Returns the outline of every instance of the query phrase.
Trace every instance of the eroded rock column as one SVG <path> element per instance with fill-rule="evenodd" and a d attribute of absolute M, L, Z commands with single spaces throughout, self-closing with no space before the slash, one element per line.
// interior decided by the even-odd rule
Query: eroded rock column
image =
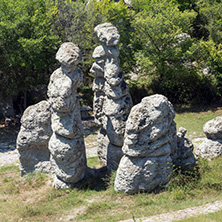
<path fill-rule="evenodd" d="M 51 116 L 50 105 L 48 101 L 42 101 L 34 105 L 30 106 L 25 110 L 21 119 L 21 127 L 17 138 L 16 145 L 17 150 L 18 148 L 21 175 L 35 171 L 38 171 L 50 173 L 52 169 L 50 161 L 50 153 L 48 147 L 48 143 L 50 138 L 52 134 L 51 123 Z"/>
<path fill-rule="evenodd" d="M 158 187 L 161 187 L 168 183 L 172 169 L 171 146 L 171 139 L 175 137 L 169 129 L 176 124 L 173 121 L 175 115 L 172 104 L 165 97 L 159 94 L 143 98 L 141 102 L 132 108 L 127 121 L 123 149 L 124 155 L 121 160 L 118 168 L 114 186 L 116 191 L 128 193 L 134 193 L 142 191 L 151 191 Z"/>
<path fill-rule="evenodd" d="M 179 167 L 184 170 L 191 169 L 194 167 L 196 161 L 193 153 L 194 147 L 191 140 L 189 138 L 185 138 L 185 136 L 187 131 L 185 128 L 181 127 L 180 127 L 177 133 L 177 145 L 178 147 L 177 158 L 175 162 L 175 164 L 178 168 Z"/>
<path fill-rule="evenodd" d="M 52 108 L 52 115 L 51 120 L 53 133 L 49 142 L 49 149 L 51 153 L 51 161 L 54 168 L 54 182 L 53 184 L 55 188 L 66 188 L 83 179 L 85 175 L 86 165 L 86 161 L 85 148 L 83 136 L 83 129 L 81 121 L 80 108 L 76 91 L 83 78 L 81 70 L 77 66 L 81 57 L 80 49 L 72 43 L 68 42 L 62 44 L 56 55 L 56 59 L 61 63 L 61 67 L 54 71 L 50 78 L 50 82 L 48 86 L 48 95 Z"/>
<path fill-rule="evenodd" d="M 98 134 L 98 155 L 100 162 L 107 166 L 108 170 L 116 170 L 121 157 L 123 156 L 122 150 L 123 140 L 125 129 L 125 124 L 132 106 L 132 100 L 130 95 L 128 86 L 123 79 L 123 75 L 119 63 L 119 50 L 118 45 L 120 36 L 116 27 L 109 23 L 105 23 L 95 27 L 95 31 L 102 45 L 95 48 L 93 55 L 95 61 L 90 71 L 95 77 L 93 85 L 94 97 L 94 103 L 93 108 L 95 120 L 100 126 L 101 128 Z"/>

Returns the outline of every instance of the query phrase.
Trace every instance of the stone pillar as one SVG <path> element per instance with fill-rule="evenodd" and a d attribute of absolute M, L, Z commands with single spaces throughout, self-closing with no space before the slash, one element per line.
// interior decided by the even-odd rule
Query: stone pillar
<path fill-rule="evenodd" d="M 95 77 L 93 85 L 94 97 L 93 112 L 94 110 L 95 121 L 99 124 L 101 128 L 98 134 L 98 155 L 100 162 L 107 166 L 108 170 L 112 171 L 117 169 L 119 161 L 123 154 L 122 151 L 123 140 L 125 129 L 125 124 L 132 106 L 132 100 L 129 92 L 129 88 L 124 79 L 119 63 L 119 50 L 118 45 L 120 36 L 116 27 L 109 23 L 105 23 L 95 27 L 95 31 L 101 44 L 94 49 L 93 56 L 95 60 L 90 71 Z"/>
<path fill-rule="evenodd" d="M 186 128 L 180 127 L 177 133 L 177 147 L 178 145 L 177 157 L 174 164 L 178 167 L 179 167 L 183 170 L 185 170 L 192 169 L 194 166 L 196 161 L 193 153 L 194 147 L 191 140 L 189 138 L 185 138 L 185 137 L 187 130 L 185 129 Z"/>
<path fill-rule="evenodd" d="M 167 184 L 170 178 L 170 174 L 172 170 L 171 147 L 171 138 L 176 136 L 172 136 L 172 132 L 170 129 L 174 123 L 173 119 L 175 115 L 172 104 L 165 97 L 159 94 L 143 98 L 141 102 L 132 108 L 127 121 L 123 149 L 124 155 L 119 164 L 114 185 L 116 191 L 128 193 L 133 193 L 145 191 L 151 191 L 157 188 L 159 188 Z"/>
<path fill-rule="evenodd" d="M 54 71 L 50 78 L 50 82 L 48 86 L 48 95 L 52 108 L 52 115 L 51 120 L 53 133 L 49 142 L 49 149 L 51 153 L 51 161 L 54 168 L 54 188 L 66 188 L 83 179 L 85 175 L 86 165 L 86 161 L 85 148 L 83 136 L 83 129 L 81 119 L 80 108 L 76 91 L 83 78 L 81 70 L 77 66 L 80 60 L 81 56 L 79 48 L 71 42 L 62 44 L 56 55 L 56 59 L 61 63 L 61 67 Z"/>
<path fill-rule="evenodd" d="M 30 106 L 25 110 L 21 119 L 21 127 L 18 136 L 17 135 L 16 148 L 18 149 L 21 175 L 35 171 L 38 171 L 50 173 L 52 170 L 50 160 L 50 153 L 48 149 L 48 143 L 52 134 L 51 123 L 50 117 L 51 119 L 50 105 L 48 101 L 42 101 L 34 105 Z"/>

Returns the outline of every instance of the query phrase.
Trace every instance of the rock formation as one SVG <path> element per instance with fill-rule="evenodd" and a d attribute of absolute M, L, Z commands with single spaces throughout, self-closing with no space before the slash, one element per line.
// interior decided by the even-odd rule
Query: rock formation
<path fill-rule="evenodd" d="M 177 153 L 177 157 L 175 161 L 175 165 L 178 167 L 181 167 L 181 169 L 190 169 L 194 166 L 195 162 L 195 158 L 193 152 L 194 147 L 190 139 L 185 137 L 187 131 L 185 128 L 181 127 L 180 127 L 178 132 L 177 135 L 177 146 L 178 148 Z"/>
<path fill-rule="evenodd" d="M 159 94 L 143 98 L 141 102 L 132 108 L 127 121 L 126 126 L 123 149 L 124 156 L 121 159 L 117 172 L 115 183 L 115 190 L 118 191 L 128 193 L 134 193 L 142 191 L 151 191 L 168 183 L 172 169 L 171 148 L 171 138 L 175 138 L 170 129 L 176 125 L 173 120 L 175 115 L 172 104 L 165 97 Z"/>
<path fill-rule="evenodd" d="M 81 56 L 79 48 L 72 43 L 68 42 L 62 44 L 56 55 L 56 59 L 61 63 L 61 67 L 54 71 L 50 78 L 50 82 L 48 86 L 48 93 L 49 101 L 52 107 L 52 115 L 51 120 L 53 133 L 49 142 L 49 149 L 51 153 L 51 160 L 54 170 L 54 187 L 59 188 L 64 188 L 68 187 L 84 178 L 86 167 L 86 161 L 85 148 L 83 136 L 83 129 L 81 121 L 81 117 L 79 103 L 76 94 L 77 87 L 79 86 L 82 81 L 82 71 L 75 66 L 79 63 Z"/>
<path fill-rule="evenodd" d="M 52 170 L 50 160 L 50 153 L 48 149 L 48 143 L 52 134 L 51 123 L 50 117 L 51 119 L 50 104 L 46 101 L 42 101 L 37 104 L 30 106 L 25 110 L 23 115 L 21 119 L 21 127 L 17 138 L 16 145 L 19 154 L 20 168 L 21 175 L 34 171 L 40 171 L 49 172 Z"/>
<path fill-rule="evenodd" d="M 123 154 L 121 148 L 123 144 L 123 140 L 125 129 L 125 124 L 132 106 L 132 100 L 130 95 L 128 86 L 123 79 L 123 75 L 119 63 L 119 50 L 118 45 L 120 36 L 116 27 L 109 23 L 105 23 L 95 27 L 95 31 L 102 45 L 96 47 L 93 53 L 93 57 L 95 60 L 90 71 L 95 77 L 93 85 L 94 97 L 94 103 L 93 108 L 95 120 L 101 127 L 98 137 L 98 154 L 100 162 L 107 166 L 108 170 L 116 170 L 120 159 Z"/>
<path fill-rule="evenodd" d="M 219 116 L 205 123 L 203 127 L 203 130 L 207 138 L 205 138 L 205 139 L 196 150 L 195 153 L 196 156 L 199 157 L 210 160 L 214 158 L 222 155 L 222 116 Z"/>

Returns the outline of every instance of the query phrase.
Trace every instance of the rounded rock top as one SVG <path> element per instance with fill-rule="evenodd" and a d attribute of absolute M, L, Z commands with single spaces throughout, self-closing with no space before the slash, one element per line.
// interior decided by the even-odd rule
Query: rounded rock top
<path fill-rule="evenodd" d="M 75 66 L 80 62 L 81 58 L 81 54 L 80 50 L 74 43 L 70 42 L 66 42 L 61 45 L 57 53 L 56 54 L 56 59 L 63 65 L 67 67 L 71 67 Z"/>
<path fill-rule="evenodd" d="M 205 123 L 203 127 L 203 130 L 205 134 L 208 139 L 222 139 L 222 116 L 219 116 Z"/>
<path fill-rule="evenodd" d="M 100 42 L 104 43 L 108 46 L 114 46 L 118 45 L 120 38 L 119 32 L 118 32 L 117 28 L 110 23 L 104 23 L 95 27 L 95 31 L 98 37 Z"/>

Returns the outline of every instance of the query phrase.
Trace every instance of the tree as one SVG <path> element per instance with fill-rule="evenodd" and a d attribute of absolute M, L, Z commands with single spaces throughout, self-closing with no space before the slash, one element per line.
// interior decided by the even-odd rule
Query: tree
<path fill-rule="evenodd" d="M 58 36 L 54 35 L 51 29 L 51 25 L 57 12 L 56 8 L 52 3 L 52 1 L 46 0 L 0 0 L 0 61 L 2 65 L 0 69 L 1 76 L 0 83 L 3 87 L 1 89 L 1 95 L 13 95 L 17 96 L 21 92 L 24 96 L 24 108 L 26 108 L 26 98 L 27 92 L 34 88 L 37 84 L 44 84 L 48 81 L 48 77 L 52 67 L 55 63 L 55 50 L 61 42 Z"/>
<path fill-rule="evenodd" d="M 137 66 L 141 77 L 137 84 L 143 86 L 150 94 L 155 93 L 160 93 L 165 95 L 174 103 L 189 103 L 198 99 L 199 103 L 203 95 L 203 86 L 207 81 L 207 77 L 203 76 L 198 68 L 192 63 L 196 60 L 190 53 L 189 48 L 197 41 L 188 35 L 192 32 L 191 27 L 196 15 L 196 11 L 180 11 L 176 2 L 168 1 L 150 0 L 146 7 L 143 5 L 144 10 L 140 11 L 135 15 L 135 19 L 132 23 L 135 30 L 135 34 L 132 43 L 134 46 L 134 54 Z M 207 83 L 206 88 L 209 87 Z"/>

